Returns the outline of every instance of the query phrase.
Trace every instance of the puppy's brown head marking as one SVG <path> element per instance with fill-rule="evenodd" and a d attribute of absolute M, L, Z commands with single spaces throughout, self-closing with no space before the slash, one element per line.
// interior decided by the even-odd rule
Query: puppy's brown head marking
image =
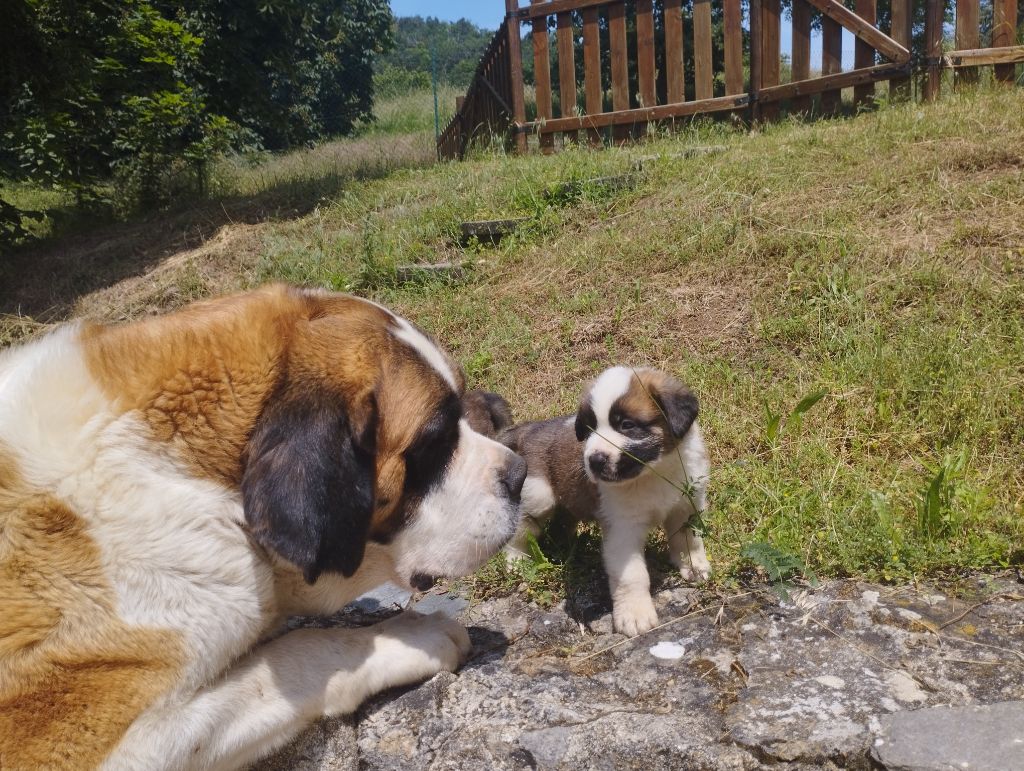
<path fill-rule="evenodd" d="M 648 368 L 613 367 L 603 373 L 588 387 L 576 416 L 575 425 L 577 439 L 585 442 L 584 463 L 588 473 L 596 480 L 611 482 L 623 481 L 637 477 L 647 464 L 654 463 L 666 453 L 674 449 L 691 428 L 698 415 L 698 402 L 693 393 L 677 380 L 662 372 Z"/>

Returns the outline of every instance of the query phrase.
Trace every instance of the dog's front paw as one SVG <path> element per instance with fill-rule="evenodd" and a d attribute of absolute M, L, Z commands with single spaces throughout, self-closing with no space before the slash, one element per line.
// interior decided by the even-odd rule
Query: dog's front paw
<path fill-rule="evenodd" d="M 412 611 L 407 611 L 374 627 L 383 635 L 401 642 L 406 650 L 406 654 L 393 663 L 398 666 L 404 659 L 416 673 L 407 675 L 414 679 L 431 676 L 440 671 L 455 671 L 465 660 L 470 650 L 471 644 L 467 631 L 460 623 L 439 612 L 425 615 Z"/>
<path fill-rule="evenodd" d="M 641 595 L 613 602 L 613 617 L 614 627 L 617 632 L 632 637 L 648 631 L 658 624 L 657 612 L 650 597 L 645 595 Z"/>
<path fill-rule="evenodd" d="M 711 566 L 707 559 L 703 557 L 692 559 L 691 563 L 682 565 L 679 569 L 682 579 L 688 583 L 697 584 L 704 583 L 710 578 L 712 571 Z"/>

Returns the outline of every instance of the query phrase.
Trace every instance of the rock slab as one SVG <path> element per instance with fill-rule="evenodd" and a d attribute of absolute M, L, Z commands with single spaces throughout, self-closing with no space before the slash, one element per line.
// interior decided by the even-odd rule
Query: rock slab
<path fill-rule="evenodd" d="M 781 598 L 765 588 L 721 597 L 675 585 L 654 596 L 664 626 L 632 640 L 613 633 L 607 608 L 595 607 L 582 615 L 563 606 L 543 609 L 512 595 L 471 605 L 452 595 L 430 599 L 426 607 L 456 614 L 469 629 L 474 649 L 458 674 L 443 673 L 418 687 L 378 695 L 348 719 L 318 723 L 277 756 L 256 766 L 260 771 L 393 770 L 634 769 L 648 771 L 689 768 L 716 771 L 743 769 L 962 769 L 1024 769 L 1017 740 L 1024 736 L 1024 592 L 1012 576 L 978 578 L 957 597 L 935 588 L 877 586 L 849 580 L 831 582 Z M 394 612 L 394 597 L 381 596 L 323 623 L 365 625 Z"/>
<path fill-rule="evenodd" d="M 973 771 L 1007 771 L 1011 769 L 1024 769 L 1024 701 L 967 707 L 937 707 L 897 713 L 881 719 L 881 731 L 872 750 L 872 756 L 889 771 L 946 771 L 950 769 L 969 769 Z"/>

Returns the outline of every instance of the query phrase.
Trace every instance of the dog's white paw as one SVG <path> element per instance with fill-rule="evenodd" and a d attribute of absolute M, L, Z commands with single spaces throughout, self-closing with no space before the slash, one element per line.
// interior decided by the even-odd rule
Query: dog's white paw
<path fill-rule="evenodd" d="M 679 570 L 682 579 L 688 583 L 697 584 L 704 583 L 710 578 L 712 570 L 710 564 L 705 560 L 694 560 L 692 565 L 682 565 Z"/>
<path fill-rule="evenodd" d="M 507 566 L 511 568 L 519 564 L 521 560 L 529 559 L 529 555 L 524 551 L 510 544 L 503 547 L 503 553 Z"/>
<path fill-rule="evenodd" d="M 407 662 L 410 670 L 402 680 L 425 678 L 442 671 L 454 672 L 464 662 L 471 648 L 470 640 L 466 629 L 458 622 L 439 612 L 425 615 L 412 611 L 407 611 L 374 627 L 383 635 L 401 642 L 406 649 L 407 655 L 400 657 L 392 663 L 397 669 Z"/>
<path fill-rule="evenodd" d="M 613 617 L 614 627 L 617 632 L 632 637 L 648 631 L 658 624 L 657 613 L 652 600 L 649 596 L 640 595 L 613 602 Z"/>

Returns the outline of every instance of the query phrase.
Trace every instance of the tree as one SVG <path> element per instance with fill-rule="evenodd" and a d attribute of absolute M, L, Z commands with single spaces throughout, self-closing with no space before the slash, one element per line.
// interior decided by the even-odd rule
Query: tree
<path fill-rule="evenodd" d="M 172 158 L 188 158 L 226 128 L 222 118 L 206 112 L 201 94 L 189 83 L 201 42 L 180 25 L 161 16 L 149 2 L 138 0 L 12 0 L 5 7 L 4 34 L 5 76 L 0 82 L 0 131 L 4 139 L 0 160 L 0 171 L 5 177 L 70 189 L 81 199 L 89 198 L 96 184 L 120 172 L 143 201 L 150 199 L 158 185 L 158 172 Z"/>
<path fill-rule="evenodd" d="M 398 18 L 395 23 L 394 33 L 396 42 L 393 51 L 379 60 L 378 74 L 386 79 L 397 80 L 395 71 L 420 73 L 429 78 L 432 68 L 431 53 L 435 55 L 438 80 L 460 87 L 468 86 L 480 58 L 494 34 L 494 30 L 486 30 L 465 19 L 452 22 L 442 21 L 433 17 L 412 16 Z"/>
<path fill-rule="evenodd" d="M 282 149 L 327 136 L 349 133 L 357 121 L 370 117 L 373 103 L 373 66 L 376 57 L 392 46 L 392 18 L 387 0 L 186 0 L 179 2 L 157 0 L 156 4 L 168 18 L 176 18 L 186 30 L 205 41 L 199 55 L 197 85 L 206 96 L 209 110 L 224 116 L 253 133 L 268 149 Z"/>
<path fill-rule="evenodd" d="M 386 0 L 63 0 L 3 0 L 0 13 L 0 180 L 26 180 L 36 185 L 71 190 L 82 205 L 115 195 L 122 206 L 155 204 L 168 197 L 172 179 L 191 179 L 202 190 L 208 160 L 229 147 L 259 144 L 274 150 L 349 131 L 357 121 L 369 117 L 373 103 L 373 58 L 390 45 L 392 17 Z M 0 242 L 24 239 L 21 216 L 11 204 L 0 201 Z"/>

